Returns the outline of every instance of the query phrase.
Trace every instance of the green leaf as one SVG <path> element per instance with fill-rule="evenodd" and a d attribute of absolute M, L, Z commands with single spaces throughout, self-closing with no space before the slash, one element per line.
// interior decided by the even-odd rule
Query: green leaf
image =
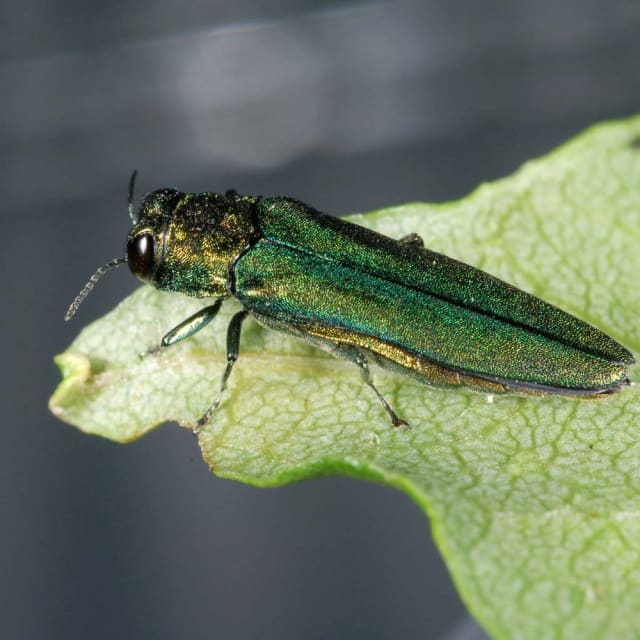
<path fill-rule="evenodd" d="M 373 375 L 384 395 L 414 428 L 395 430 L 353 366 L 334 359 L 300 341 L 261 328 L 249 320 L 242 338 L 241 355 L 218 413 L 199 438 L 205 460 L 218 475 L 264 487 L 336 472 L 391 484 L 409 493 L 430 517 L 434 535 L 465 603 L 490 633 L 499 638 L 624 638 L 637 636 L 640 625 L 640 403 L 638 383 L 600 402 L 552 397 L 487 396 L 466 390 L 434 390 L 408 378 L 375 369 Z M 640 116 L 626 121 L 595 127 L 541 160 L 528 163 L 512 177 L 482 186 L 463 201 L 442 205 L 410 204 L 350 219 L 395 237 L 417 231 L 431 248 L 480 267 L 592 323 L 638 354 L 640 341 Z M 143 287 L 103 318 L 86 328 L 66 352 L 55 359 L 65 378 L 51 399 L 51 411 L 84 431 L 120 441 L 133 440 L 163 421 L 191 424 L 214 399 L 225 362 L 224 328 L 237 306 L 230 302 L 206 331 L 161 353 L 140 358 L 171 327 L 202 306 L 202 302 Z"/>

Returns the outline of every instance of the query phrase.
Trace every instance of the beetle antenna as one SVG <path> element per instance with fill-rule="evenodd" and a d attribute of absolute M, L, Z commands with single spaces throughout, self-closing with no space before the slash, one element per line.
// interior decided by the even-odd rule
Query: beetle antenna
<path fill-rule="evenodd" d="M 75 314 L 83 301 L 93 289 L 102 276 L 107 272 L 112 269 L 127 261 L 126 257 L 117 258 L 98 268 L 73 301 L 69 307 L 64 317 L 65 321 L 69 321 Z"/>
<path fill-rule="evenodd" d="M 128 191 L 128 209 L 129 215 L 132 225 L 135 225 L 137 221 L 134 214 L 133 205 L 133 200 L 135 185 L 137 174 L 137 170 L 134 170 L 131 175 L 129 182 Z"/>

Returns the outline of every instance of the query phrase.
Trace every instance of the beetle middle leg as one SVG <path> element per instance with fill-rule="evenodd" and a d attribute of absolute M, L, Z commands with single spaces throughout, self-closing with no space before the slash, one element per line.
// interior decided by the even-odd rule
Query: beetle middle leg
<path fill-rule="evenodd" d="M 229 323 L 227 330 L 227 364 L 223 374 L 219 391 L 214 401 L 205 412 L 197 421 L 193 431 L 196 435 L 200 430 L 211 418 L 220 405 L 228 380 L 234 365 L 238 358 L 242 323 L 250 313 L 246 309 L 238 312 L 234 315 Z"/>

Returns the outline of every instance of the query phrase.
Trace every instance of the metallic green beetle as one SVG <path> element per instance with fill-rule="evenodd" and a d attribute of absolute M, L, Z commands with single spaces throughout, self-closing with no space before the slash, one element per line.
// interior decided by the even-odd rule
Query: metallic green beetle
<path fill-rule="evenodd" d="M 99 269 L 69 308 L 68 320 L 105 271 L 126 261 L 135 276 L 159 289 L 216 300 L 165 334 L 160 347 L 167 347 L 193 335 L 212 320 L 226 298 L 235 297 L 244 308 L 233 317 L 227 329 L 227 364 L 218 396 L 196 425 L 205 425 L 219 404 L 228 378 L 237 359 L 242 321 L 250 314 L 262 325 L 302 338 L 358 365 L 364 382 L 374 391 L 394 426 L 405 425 L 371 382 L 367 358 L 436 386 L 464 385 L 490 393 L 556 394 L 589 397 L 612 393 L 628 383 L 627 368 L 635 362 L 631 353 L 605 333 L 563 311 L 480 270 L 425 248 L 416 234 L 397 240 L 320 212 L 289 197 L 240 196 L 235 192 L 190 194 L 164 188 L 145 195 L 136 217 L 131 206 L 135 172 L 129 187 L 129 211 L 132 222 L 125 255 Z"/>

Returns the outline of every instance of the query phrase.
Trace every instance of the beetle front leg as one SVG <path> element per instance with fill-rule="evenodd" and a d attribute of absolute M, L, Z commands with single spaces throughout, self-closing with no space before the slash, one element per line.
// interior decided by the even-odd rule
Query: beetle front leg
<path fill-rule="evenodd" d="M 204 414 L 197 420 L 196 425 L 193 430 L 196 435 L 200 430 L 210 419 L 219 406 L 229 378 L 234 365 L 238 358 L 239 352 L 239 346 L 242 324 L 245 319 L 249 315 L 249 311 L 244 310 L 235 314 L 232 318 L 227 329 L 227 364 L 221 380 L 221 385 L 217 397 Z"/>
<path fill-rule="evenodd" d="M 159 352 L 164 348 L 174 345 L 192 336 L 203 328 L 212 321 L 217 314 L 221 307 L 223 299 L 219 299 L 213 304 L 201 309 L 180 323 L 165 334 L 158 346 L 150 348 L 146 353 L 141 354 L 141 357 Z"/>
<path fill-rule="evenodd" d="M 206 326 L 217 314 L 221 307 L 223 301 L 222 299 L 209 306 L 203 308 L 182 322 L 165 334 L 161 341 L 161 347 L 168 347 L 192 336 Z"/>

